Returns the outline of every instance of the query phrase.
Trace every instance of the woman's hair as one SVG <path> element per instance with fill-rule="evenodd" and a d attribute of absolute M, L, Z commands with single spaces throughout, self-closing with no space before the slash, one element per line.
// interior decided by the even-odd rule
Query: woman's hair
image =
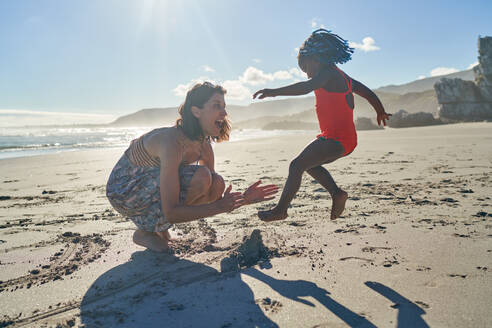
<path fill-rule="evenodd" d="M 176 126 L 180 128 L 187 137 L 192 140 L 200 140 L 205 138 L 203 131 L 197 118 L 193 114 L 191 108 L 193 105 L 201 109 L 207 101 L 215 94 L 218 93 L 224 95 L 226 94 L 226 90 L 222 86 L 213 84 L 209 82 L 205 82 L 194 85 L 187 93 L 184 103 L 179 108 L 180 118 L 177 119 Z M 220 131 L 219 135 L 211 137 L 213 141 L 218 142 L 225 141 L 229 139 L 231 127 L 229 120 L 226 117 Z"/>
<path fill-rule="evenodd" d="M 299 66 L 301 66 L 301 62 L 304 58 L 313 57 L 319 60 L 321 64 L 327 65 L 342 64 L 350 60 L 354 49 L 349 46 L 347 41 L 325 29 L 318 29 L 313 32 L 304 42 L 300 47 L 298 57 Z"/>

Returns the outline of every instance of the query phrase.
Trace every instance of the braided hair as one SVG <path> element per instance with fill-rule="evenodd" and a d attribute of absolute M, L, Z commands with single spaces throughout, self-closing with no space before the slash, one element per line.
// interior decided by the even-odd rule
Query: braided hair
<path fill-rule="evenodd" d="M 299 50 L 298 58 L 299 62 L 303 57 L 309 57 L 313 56 L 318 59 L 323 64 L 328 65 L 337 64 L 342 64 L 350 60 L 354 49 L 349 46 L 347 41 L 325 29 L 317 29 L 304 41 Z"/>

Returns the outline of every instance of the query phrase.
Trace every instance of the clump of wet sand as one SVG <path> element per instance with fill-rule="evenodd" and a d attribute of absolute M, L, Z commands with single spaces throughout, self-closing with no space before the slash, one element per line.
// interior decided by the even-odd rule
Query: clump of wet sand
<path fill-rule="evenodd" d="M 274 256 L 275 256 L 275 252 L 269 249 L 264 245 L 261 232 L 259 229 L 254 229 L 250 236 L 245 236 L 241 244 L 235 249 L 230 252 L 228 257 L 224 258 L 221 262 L 221 272 L 234 271 L 244 268 L 253 266 Z"/>

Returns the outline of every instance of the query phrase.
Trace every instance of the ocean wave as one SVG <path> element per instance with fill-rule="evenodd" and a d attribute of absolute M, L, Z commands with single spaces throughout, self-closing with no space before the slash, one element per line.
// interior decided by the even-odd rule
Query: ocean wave
<path fill-rule="evenodd" d="M 123 147 L 127 147 L 132 140 L 149 131 L 149 128 L 140 128 L 90 127 L 59 127 L 43 128 L 39 127 L 31 128 L 0 128 L 0 159 L 4 158 L 28 156 L 55 152 L 56 151 L 70 151 L 88 149 Z M 266 138 L 281 135 L 289 135 L 299 133 L 299 131 L 287 131 L 273 130 L 269 131 L 253 129 L 232 130 L 230 141 L 235 142 L 243 140 L 259 138 Z"/>

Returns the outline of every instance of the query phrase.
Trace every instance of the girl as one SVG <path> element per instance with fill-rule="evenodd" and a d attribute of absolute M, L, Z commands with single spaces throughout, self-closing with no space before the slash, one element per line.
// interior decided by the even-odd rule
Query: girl
<path fill-rule="evenodd" d="M 214 156 L 211 142 L 228 140 L 230 128 L 225 107 L 224 95 L 227 91 L 220 86 L 206 82 L 194 86 L 187 94 L 184 102 L 179 109 L 180 116 L 175 126 L 155 129 L 132 141 L 130 145 L 112 171 L 107 184 L 106 194 L 111 204 L 119 213 L 130 218 L 138 227 L 133 236 L 133 241 L 137 244 L 155 251 L 163 251 L 168 249 L 169 235 L 168 230 L 173 223 L 187 222 L 231 211 L 243 205 L 271 199 L 278 189 L 275 185 L 260 186 L 260 181 L 253 184 L 243 193 L 231 191 L 231 184 L 224 192 L 225 186 L 223 178 L 214 171 Z"/>
<path fill-rule="evenodd" d="M 298 63 L 301 70 L 307 74 L 310 80 L 275 89 L 263 89 L 256 92 L 252 98 L 264 99 L 268 97 L 305 95 L 314 90 L 316 101 L 316 110 L 321 132 L 314 141 L 307 146 L 290 164 L 288 178 L 286 182 L 278 204 L 271 210 L 257 212 L 260 219 L 265 221 L 281 220 L 287 218 L 287 210 L 300 186 L 302 175 L 306 171 L 324 187 L 328 190 L 332 198 L 331 220 L 339 217 L 344 209 L 348 194 L 343 190 L 339 188 L 328 171 L 322 165 L 332 162 L 351 153 L 357 145 L 357 137 L 353 119 L 354 100 L 352 92 L 364 97 L 376 111 L 378 125 L 385 124 L 391 114 L 386 113 L 381 102 L 371 90 L 361 83 L 351 78 L 335 65 L 350 61 L 353 49 L 349 47 L 346 41 L 324 29 L 318 29 L 307 38 L 299 50 Z"/>

